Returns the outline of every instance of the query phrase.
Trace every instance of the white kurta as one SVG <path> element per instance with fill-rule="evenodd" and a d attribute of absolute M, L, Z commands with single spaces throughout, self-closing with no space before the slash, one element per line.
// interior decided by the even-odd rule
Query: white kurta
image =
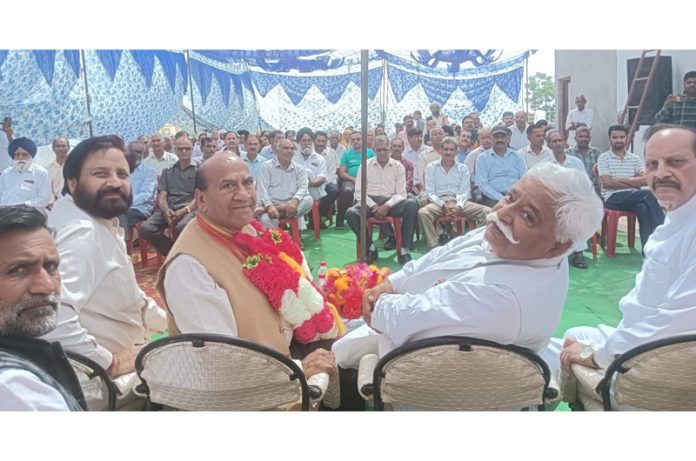
<path fill-rule="evenodd" d="M 568 265 L 565 257 L 526 261 L 501 259 L 489 251 L 487 243 L 483 238 L 485 228 L 480 228 L 431 251 L 420 259 L 411 262 L 389 278 L 397 294 L 382 295 L 376 303 L 372 319 L 373 325 L 382 335 L 370 333 L 367 326 L 357 329 L 335 343 L 333 350 L 341 367 L 356 367 L 361 356 L 365 353 L 378 351 L 382 355 L 406 343 L 422 339 L 447 335 L 468 336 L 525 347 L 538 352 L 545 348 L 560 319 L 568 288 Z"/>
<path fill-rule="evenodd" d="M 28 371 L 19 369 L 8 369 L 0 372 L 0 411 L 70 411 L 63 396 L 54 388 L 40 380 L 37 376 Z"/>
<path fill-rule="evenodd" d="M 60 272 L 62 280 L 61 301 L 58 312 L 58 325 L 54 330 L 41 338 L 50 341 L 59 341 L 64 349 L 86 356 L 105 368 L 110 366 L 113 354 L 149 341 L 150 330 L 161 332 L 167 329 L 165 311 L 143 293 L 137 283 L 133 267 L 126 250 L 123 231 L 116 219 L 110 221 L 93 217 L 75 205 L 71 195 L 66 195 L 57 201 L 48 219 L 48 224 L 57 230 L 56 243 L 60 258 Z"/>
<path fill-rule="evenodd" d="M 645 257 L 641 271 L 636 275 L 636 286 L 618 302 L 623 317 L 616 329 L 602 324 L 598 328 L 580 327 L 568 330 L 564 336 L 572 337 L 587 343 L 592 342 L 595 346 L 594 360 L 604 369 L 619 355 L 633 348 L 648 342 L 680 334 L 696 333 L 696 224 L 693 219 L 696 212 L 696 195 L 682 206 L 667 214 L 664 224 L 656 228 L 645 247 Z"/>

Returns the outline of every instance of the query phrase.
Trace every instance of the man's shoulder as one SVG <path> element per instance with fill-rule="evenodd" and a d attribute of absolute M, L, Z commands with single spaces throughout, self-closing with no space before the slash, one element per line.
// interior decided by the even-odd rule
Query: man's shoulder
<path fill-rule="evenodd" d="M 56 202 L 48 217 L 48 225 L 56 229 L 56 245 L 67 240 L 82 238 L 83 239 L 94 235 L 96 231 L 96 221 L 87 213 L 76 205 L 67 195 Z"/>

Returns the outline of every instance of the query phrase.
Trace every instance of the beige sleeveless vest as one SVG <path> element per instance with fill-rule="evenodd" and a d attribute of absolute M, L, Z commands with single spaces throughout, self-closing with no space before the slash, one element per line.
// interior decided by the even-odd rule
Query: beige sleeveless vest
<path fill-rule="evenodd" d="M 267 298 L 243 273 L 240 259 L 205 232 L 198 223 L 197 219 L 193 219 L 187 225 L 175 243 L 158 274 L 157 288 L 167 308 L 169 335 L 180 334 L 175 317 L 168 308 L 164 284 L 164 278 L 169 262 L 180 254 L 186 254 L 195 258 L 205 267 L 216 283 L 226 291 L 236 320 L 239 337 L 257 342 L 277 350 L 289 357 L 288 341 L 285 332 L 286 328 L 279 313 L 272 308 Z M 246 226 L 243 231 L 255 236 L 255 230 L 250 226 Z"/>

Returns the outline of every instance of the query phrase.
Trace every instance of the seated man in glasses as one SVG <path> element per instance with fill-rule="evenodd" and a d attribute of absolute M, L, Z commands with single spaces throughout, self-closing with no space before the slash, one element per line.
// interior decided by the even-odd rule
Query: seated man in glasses
<path fill-rule="evenodd" d="M 194 194 L 195 184 L 196 162 L 192 162 L 193 145 L 187 136 L 182 136 L 175 140 L 175 150 L 178 160 L 174 165 L 162 171 L 158 186 L 157 208 L 152 215 L 140 226 L 139 231 L 140 236 L 151 243 L 163 255 L 167 255 L 173 244 L 172 238 L 164 234 L 164 230 L 175 225 L 175 230 L 178 235 L 195 214 L 195 203 Z"/>

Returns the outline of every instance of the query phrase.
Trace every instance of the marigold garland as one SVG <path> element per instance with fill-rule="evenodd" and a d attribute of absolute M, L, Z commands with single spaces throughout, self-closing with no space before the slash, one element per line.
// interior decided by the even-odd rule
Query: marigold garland
<path fill-rule="evenodd" d="M 339 311 L 342 317 L 348 319 L 354 319 L 362 316 L 362 298 L 365 290 L 373 287 L 380 283 L 391 271 L 387 268 L 378 269 L 374 264 L 369 266 L 363 263 L 346 266 L 345 269 L 332 268 L 327 271 L 326 280 L 324 290 L 330 303 L 334 305 Z"/>
<path fill-rule="evenodd" d="M 273 309 L 277 311 L 293 328 L 295 341 L 305 344 L 319 340 L 337 338 L 345 332 L 345 327 L 335 308 L 329 304 L 325 296 L 310 279 L 302 267 L 303 255 L 298 245 L 281 229 L 265 229 L 256 221 L 252 221 L 251 225 L 256 231 L 256 236 L 241 232 L 230 234 L 206 221 L 198 214 L 199 223 L 204 230 L 227 247 L 233 247 L 246 256 L 242 261 L 242 271 L 259 290 L 264 293 Z"/>

